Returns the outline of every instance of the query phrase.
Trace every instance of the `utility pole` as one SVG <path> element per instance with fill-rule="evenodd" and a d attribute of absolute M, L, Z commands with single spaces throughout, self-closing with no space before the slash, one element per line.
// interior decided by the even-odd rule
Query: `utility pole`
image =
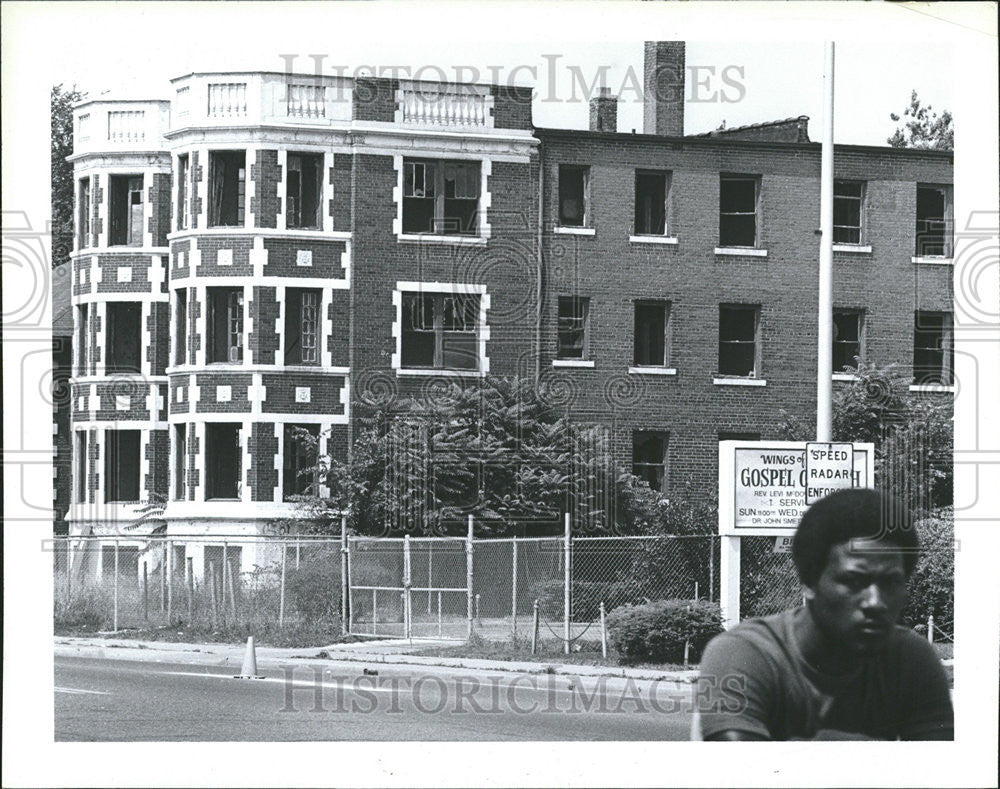
<path fill-rule="evenodd" d="M 834 110 L 834 42 L 827 41 L 824 50 L 824 123 L 821 156 L 820 238 L 818 297 L 817 400 L 816 441 L 827 442 L 832 439 L 832 335 L 833 329 L 832 288 L 833 236 Z"/>

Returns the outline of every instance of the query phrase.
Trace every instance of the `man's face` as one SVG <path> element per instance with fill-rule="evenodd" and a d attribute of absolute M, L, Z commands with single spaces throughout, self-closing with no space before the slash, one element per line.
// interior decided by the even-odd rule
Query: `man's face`
<path fill-rule="evenodd" d="M 814 587 L 804 590 L 817 626 L 832 643 L 839 645 L 851 654 L 864 655 L 877 651 L 885 644 L 907 600 L 906 581 L 902 553 L 878 540 L 858 539 L 832 546 L 826 565 Z"/>

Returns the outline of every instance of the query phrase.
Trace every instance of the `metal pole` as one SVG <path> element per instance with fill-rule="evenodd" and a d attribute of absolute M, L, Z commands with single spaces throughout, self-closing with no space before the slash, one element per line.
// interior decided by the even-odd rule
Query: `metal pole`
<path fill-rule="evenodd" d="M 411 635 L 410 607 L 411 585 L 411 555 L 410 534 L 404 534 L 403 547 L 403 607 L 404 629 L 405 637 L 409 639 Z"/>
<path fill-rule="evenodd" d="M 476 592 L 475 597 L 475 619 L 478 624 L 480 617 L 480 594 Z"/>
<path fill-rule="evenodd" d="M 442 613 L 442 594 L 440 590 L 437 593 L 437 603 L 438 625 L 438 633 L 439 639 L 442 635 L 442 628 L 443 624 Z"/>
<path fill-rule="evenodd" d="M 352 569 L 351 565 L 350 546 L 350 540 L 348 536 L 345 541 L 347 548 L 347 584 L 348 606 L 347 612 L 348 614 L 348 632 L 353 632 L 353 617 L 355 609 L 353 605 L 353 588 L 350 581 Z"/>
<path fill-rule="evenodd" d="M 467 594 L 467 637 L 471 639 L 474 627 L 473 620 L 474 611 L 473 586 L 473 552 L 474 548 L 473 541 L 474 522 L 473 515 L 469 513 L 468 518 L 468 529 L 466 543 L 466 572 Z"/>
<path fill-rule="evenodd" d="M 188 612 L 188 618 L 189 624 L 193 619 L 193 607 L 194 589 L 193 566 L 193 557 L 186 557 L 187 592 L 188 596 L 187 602 Z"/>
<path fill-rule="evenodd" d="M 144 621 L 148 622 L 149 614 L 148 585 L 148 557 L 147 561 L 143 563 L 143 601 Z"/>
<path fill-rule="evenodd" d="M 227 544 L 224 540 L 223 546 L 222 559 L 221 597 L 220 602 L 223 616 L 225 612 L 226 598 L 226 568 L 228 567 L 227 550 Z"/>
<path fill-rule="evenodd" d="M 347 635 L 348 631 L 348 556 L 349 548 L 347 536 L 347 515 L 342 515 L 341 532 L 341 624 L 342 635 Z"/>
<path fill-rule="evenodd" d="M 377 589 L 373 588 L 372 591 L 372 635 L 377 635 Z"/>
<path fill-rule="evenodd" d="M 708 598 L 709 602 L 712 602 L 714 598 L 714 579 L 715 575 L 714 558 L 714 537 L 709 537 L 709 587 Z"/>
<path fill-rule="evenodd" d="M 427 613 L 432 614 L 432 593 L 431 589 L 433 585 L 433 542 L 428 542 L 428 580 L 427 585 L 428 589 L 427 594 Z"/>
<path fill-rule="evenodd" d="M 565 515 L 564 557 L 564 653 L 569 655 L 570 649 L 571 592 L 571 536 L 570 515 L 567 511 Z"/>
<path fill-rule="evenodd" d="M 237 615 L 234 582 L 234 575 L 231 564 L 227 562 L 225 569 L 225 579 L 228 584 L 229 590 L 229 599 L 231 612 L 235 621 Z"/>
<path fill-rule="evenodd" d="M 824 59 L 824 126 L 821 153 L 820 240 L 818 299 L 817 398 L 816 441 L 830 441 L 832 437 L 832 336 L 833 326 L 832 303 L 833 221 L 834 125 L 834 43 L 828 40 L 825 44 Z"/>
<path fill-rule="evenodd" d="M 114 544 L 114 600 L 113 623 L 113 629 L 116 633 L 118 629 L 119 611 L 119 541 L 115 539 Z"/>
<path fill-rule="evenodd" d="M 218 612 L 216 596 L 215 577 L 215 564 L 214 560 L 210 560 L 209 565 L 209 586 L 211 605 L 212 626 L 217 628 L 218 620 Z"/>
<path fill-rule="evenodd" d="M 934 629 L 935 627 L 933 614 L 930 614 L 928 618 L 927 631 L 927 638 L 929 643 L 934 643 Z"/>
<path fill-rule="evenodd" d="M 606 612 L 605 605 L 602 600 L 599 605 L 600 621 L 602 658 L 607 658 L 607 642 L 606 619 L 605 620 Z"/>
<path fill-rule="evenodd" d="M 721 539 L 720 584 L 720 604 L 723 625 L 727 630 L 739 623 L 740 617 L 740 560 L 741 537 L 732 535 L 723 535 Z"/>
<path fill-rule="evenodd" d="M 515 640 L 517 635 L 517 621 L 518 575 L 518 560 L 517 539 L 515 535 L 512 544 L 512 633 Z"/>
<path fill-rule="evenodd" d="M 537 599 L 533 601 L 533 618 L 531 642 L 531 653 L 535 655 L 537 649 L 539 630 L 539 603 Z"/>
<path fill-rule="evenodd" d="M 698 600 L 699 598 L 699 585 L 697 579 L 694 583 L 694 598 L 692 599 Z"/>
<path fill-rule="evenodd" d="M 159 569 L 160 583 L 159 607 L 162 614 L 166 611 L 166 596 L 167 590 L 166 567 L 166 545 L 163 541 L 161 544 L 161 560 Z"/>
<path fill-rule="evenodd" d="M 173 547 L 171 542 L 167 540 L 166 545 L 167 584 L 167 623 L 172 623 L 173 601 L 173 576 L 174 572 L 173 555 Z"/>
<path fill-rule="evenodd" d="M 282 542 L 281 549 L 280 578 L 279 609 L 278 616 L 278 624 L 279 628 L 283 627 L 283 623 L 285 603 L 286 558 L 287 551 L 285 544 Z"/>

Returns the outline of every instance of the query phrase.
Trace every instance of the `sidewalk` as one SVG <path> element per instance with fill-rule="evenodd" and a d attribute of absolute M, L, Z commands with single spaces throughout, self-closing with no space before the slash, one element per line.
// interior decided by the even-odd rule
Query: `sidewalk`
<path fill-rule="evenodd" d="M 669 671 L 608 666 L 594 666 L 545 662 L 518 662 L 465 658 L 435 657 L 405 654 L 407 650 L 455 644 L 431 639 L 415 639 L 411 641 L 389 640 L 337 644 L 319 648 L 300 648 L 256 647 L 257 666 L 275 668 L 295 661 L 380 664 L 404 667 L 437 667 L 468 670 L 598 677 L 602 676 L 652 681 L 661 680 L 683 683 L 692 683 L 698 674 L 696 670 Z M 246 646 L 212 643 L 206 644 L 102 638 L 87 638 L 56 636 L 54 640 L 55 655 L 152 662 L 172 662 L 205 665 L 241 667 Z"/>

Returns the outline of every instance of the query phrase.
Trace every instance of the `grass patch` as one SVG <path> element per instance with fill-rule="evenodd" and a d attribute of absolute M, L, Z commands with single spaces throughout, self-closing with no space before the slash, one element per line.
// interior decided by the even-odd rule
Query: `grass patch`
<path fill-rule="evenodd" d="M 249 636 L 253 636 L 257 646 L 288 647 L 315 647 L 338 643 L 348 643 L 356 641 L 354 636 L 342 636 L 339 622 L 327 623 L 308 622 L 287 624 L 282 629 L 271 623 L 260 626 L 251 626 L 247 624 L 230 624 L 216 628 L 187 624 L 181 621 L 172 625 L 119 630 L 115 632 L 103 632 L 91 627 L 78 627 L 58 626 L 55 631 L 55 636 L 94 637 L 160 642 L 244 644 Z"/>

